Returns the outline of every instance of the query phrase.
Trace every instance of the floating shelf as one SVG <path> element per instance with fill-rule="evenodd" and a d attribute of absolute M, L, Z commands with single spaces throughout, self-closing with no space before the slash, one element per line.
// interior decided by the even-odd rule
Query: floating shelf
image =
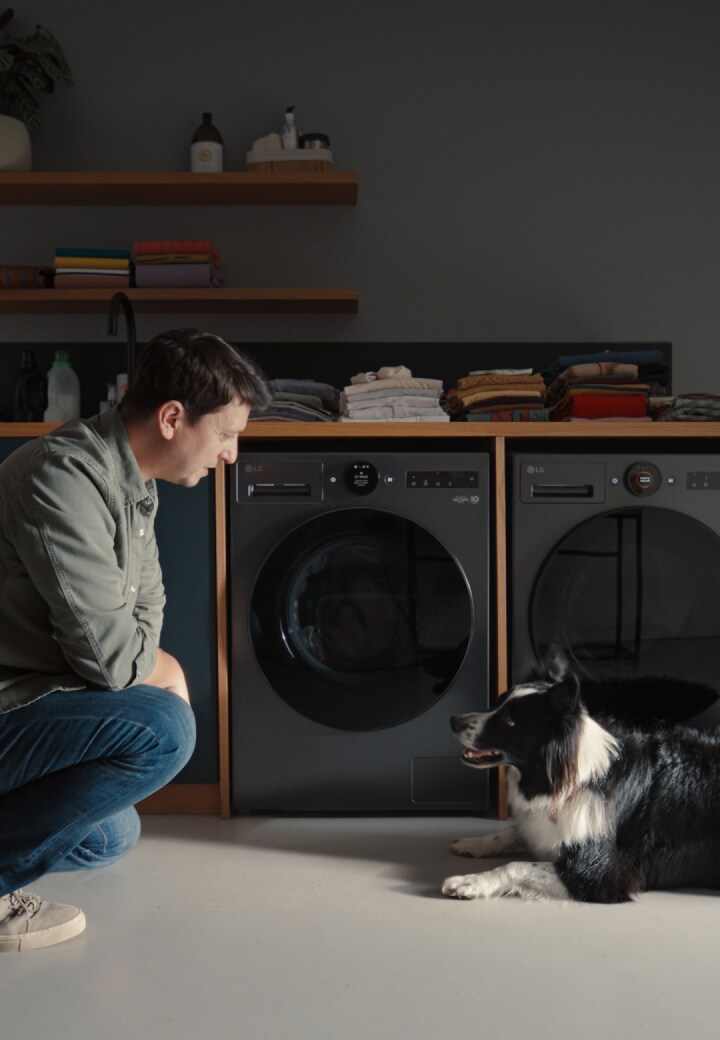
<path fill-rule="evenodd" d="M 383 422 L 352 423 L 252 421 L 240 436 L 240 445 L 247 441 L 275 439 L 283 440 L 376 438 L 381 439 L 397 438 L 408 439 L 418 438 L 444 440 L 495 440 L 503 442 L 519 439 L 523 440 L 632 439 L 715 439 L 720 437 L 720 423 L 691 422 L 639 423 L 624 422 L 582 423 L 559 422 L 555 423 L 470 423 L 452 422 L 447 424 Z M 52 430 L 59 423 L 44 423 L 0 422 L 0 438 L 39 436 Z M 262 345 L 258 344 L 256 349 L 261 353 Z"/>
<path fill-rule="evenodd" d="M 336 172 L 278 173 L 98 172 L 0 172 L 0 205 L 108 206 L 125 205 L 199 206 L 216 205 L 355 205 L 357 201 L 358 174 Z"/>
<path fill-rule="evenodd" d="M 122 289 L 137 312 L 283 313 L 356 313 L 358 309 L 359 291 L 351 288 L 252 288 L 190 289 L 176 288 L 172 289 Z M 0 314 L 54 314 L 107 312 L 114 293 L 113 289 L 24 289 L 20 290 L 0 290 Z"/>

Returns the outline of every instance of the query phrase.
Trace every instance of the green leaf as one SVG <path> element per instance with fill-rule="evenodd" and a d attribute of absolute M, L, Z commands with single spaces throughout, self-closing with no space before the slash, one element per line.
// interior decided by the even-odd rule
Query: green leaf
<path fill-rule="evenodd" d="M 14 62 L 13 54 L 5 47 L 0 47 L 0 72 L 6 72 L 11 68 Z"/>
<path fill-rule="evenodd" d="M 15 92 L 14 101 L 29 131 L 34 132 L 39 129 L 39 105 L 33 96 L 23 88 Z"/>

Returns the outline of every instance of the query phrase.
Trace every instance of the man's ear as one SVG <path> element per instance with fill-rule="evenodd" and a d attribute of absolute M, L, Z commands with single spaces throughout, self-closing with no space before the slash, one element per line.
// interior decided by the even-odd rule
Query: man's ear
<path fill-rule="evenodd" d="M 156 416 L 158 430 L 162 438 L 166 440 L 172 440 L 185 415 L 185 409 L 179 401 L 171 400 L 162 404 L 157 411 Z"/>

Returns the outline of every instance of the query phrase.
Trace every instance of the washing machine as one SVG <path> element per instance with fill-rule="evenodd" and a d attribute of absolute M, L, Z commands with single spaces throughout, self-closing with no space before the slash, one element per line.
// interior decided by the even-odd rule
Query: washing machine
<path fill-rule="evenodd" d="M 578 674 L 596 678 L 671 677 L 702 683 L 718 691 L 720 680 L 720 455 L 654 452 L 647 454 L 626 453 L 598 454 L 512 453 L 511 580 L 511 675 L 514 682 L 523 680 L 553 640 L 567 646 Z M 720 713 L 715 705 L 701 715 L 688 720 L 702 727 L 720 724 Z"/>
<path fill-rule="evenodd" d="M 489 588 L 489 456 L 476 452 L 352 451 L 344 444 L 316 451 L 273 451 L 270 441 L 267 450 L 243 451 L 232 471 L 230 515 L 231 746 L 232 804 L 240 812 L 481 812 L 489 807 L 486 776 L 463 766 L 448 722 L 452 714 L 487 708 L 490 694 L 488 618 Z"/>

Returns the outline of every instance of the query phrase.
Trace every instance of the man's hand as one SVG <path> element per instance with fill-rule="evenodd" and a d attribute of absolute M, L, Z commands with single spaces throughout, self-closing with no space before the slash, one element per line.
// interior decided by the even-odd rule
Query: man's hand
<path fill-rule="evenodd" d="M 182 697 L 186 702 L 190 703 L 188 687 L 182 668 L 176 659 L 158 647 L 156 665 L 152 672 L 143 682 L 148 685 L 166 689 Z"/>

